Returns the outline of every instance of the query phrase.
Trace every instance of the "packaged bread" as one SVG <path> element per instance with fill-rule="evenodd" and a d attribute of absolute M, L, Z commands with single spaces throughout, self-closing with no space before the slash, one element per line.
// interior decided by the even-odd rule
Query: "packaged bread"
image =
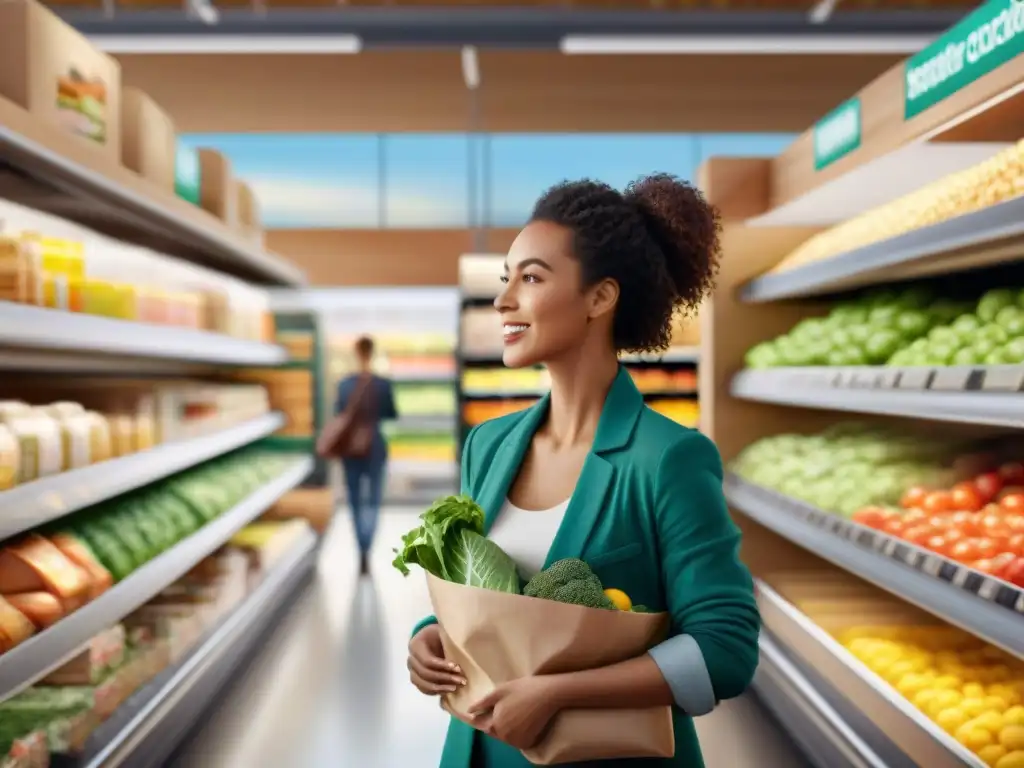
<path fill-rule="evenodd" d="M 69 613 L 87 602 L 92 586 L 89 574 L 66 557 L 55 544 L 38 534 L 33 533 L 13 542 L 7 543 L 0 551 L 0 595 L 46 591 L 56 596 L 60 601 L 65 613 Z"/>
<path fill-rule="evenodd" d="M 4 423 L 17 441 L 20 460 L 18 480 L 19 484 L 33 481 L 43 477 L 59 473 L 63 463 L 63 449 L 61 432 L 56 422 L 52 419 L 31 411 L 13 416 L 0 416 L 0 423 Z"/>
<path fill-rule="evenodd" d="M 60 600 L 54 595 L 45 591 L 10 594 L 3 595 L 8 603 L 29 619 L 37 630 L 42 630 L 54 624 L 64 616 L 64 610 Z"/>
<path fill-rule="evenodd" d="M 20 471 L 20 451 L 18 441 L 8 427 L 0 423 L 0 492 L 11 489 L 18 483 Z"/>
<path fill-rule="evenodd" d="M 35 628 L 32 622 L 23 614 L 15 608 L 2 597 L 0 597 L 0 654 L 10 650 L 32 636 L 35 632 Z"/>
<path fill-rule="evenodd" d="M 113 439 L 110 425 L 106 417 L 96 411 L 86 411 L 85 416 L 90 426 L 90 458 L 93 463 L 103 462 L 113 458 Z"/>

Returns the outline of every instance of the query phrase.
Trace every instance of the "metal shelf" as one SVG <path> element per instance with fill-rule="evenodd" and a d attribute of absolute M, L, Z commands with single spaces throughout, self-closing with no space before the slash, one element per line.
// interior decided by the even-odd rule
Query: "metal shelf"
<path fill-rule="evenodd" d="M 206 436 L 164 444 L 139 453 L 40 479 L 0 493 L 0 540 L 39 526 L 70 513 L 125 493 L 251 443 L 272 433 L 285 422 L 280 414 L 272 413 Z"/>
<path fill-rule="evenodd" d="M 94 367 L 98 355 L 105 356 L 124 371 L 124 357 L 188 364 L 206 364 L 240 366 L 272 366 L 287 361 L 287 351 L 276 345 L 239 339 L 212 332 L 120 320 L 111 318 L 41 308 L 33 306 L 0 301 L 0 348 L 54 352 L 85 358 L 87 364 Z"/>
<path fill-rule="evenodd" d="M 301 483 L 312 472 L 313 462 L 308 456 L 296 460 L 293 466 L 235 506 L 172 548 L 141 567 L 100 597 L 0 657 L 0 701 L 19 692 L 75 656 L 92 638 L 150 600 L 219 548 L 239 530 L 259 516 L 284 494 Z"/>
<path fill-rule="evenodd" d="M 164 201 L 149 193 L 148 184 L 112 163 L 110 176 L 88 167 L 89 161 L 83 152 L 81 163 L 46 145 L 60 146 L 68 141 L 56 129 L 39 122 L 9 101 L 0 100 L 0 164 L 15 169 L 22 178 L 36 182 L 35 186 L 24 185 L 24 196 L 31 205 L 109 232 L 118 238 L 169 253 L 258 282 L 297 287 L 307 282 L 304 273 L 286 260 L 248 243 L 207 212 L 168 193 Z M 53 141 L 30 138 L 26 135 L 53 137 Z"/>
<path fill-rule="evenodd" d="M 881 761 L 866 763 L 889 768 L 912 768 L 917 765 L 932 768 L 985 768 L 981 761 L 922 713 L 887 683 L 873 673 L 828 634 L 765 583 L 757 584 L 759 608 L 765 628 L 792 656 L 793 666 L 802 667 L 811 687 L 817 690 L 830 708 L 845 712 L 843 720 L 848 728 L 848 741 L 853 745 L 857 741 L 868 747 L 866 755 L 873 755 Z M 849 737 L 856 733 L 856 740 Z"/>
<path fill-rule="evenodd" d="M 731 379 L 730 393 L 740 399 L 772 404 L 859 413 L 901 416 L 948 422 L 1024 429 L 1024 392 L 1020 388 L 1024 380 L 1024 366 L 999 366 L 987 370 L 983 368 L 917 369 L 865 368 L 850 369 L 804 368 L 741 371 Z M 963 388 L 942 388 L 944 376 Z M 996 386 L 997 381 L 1004 382 L 1005 388 Z"/>
<path fill-rule="evenodd" d="M 763 629 L 759 639 L 760 661 L 751 687 L 758 698 L 785 728 L 807 758 L 817 768 L 891 768 L 849 726 L 844 719 L 786 656 Z"/>
<path fill-rule="evenodd" d="M 120 765 L 162 765 L 194 724 L 275 623 L 275 619 L 288 607 L 288 601 L 313 573 L 316 563 L 317 539 L 310 531 L 263 579 L 250 595 L 207 635 L 186 658 L 161 673 L 131 697 L 88 740 L 83 754 L 77 757 L 61 756 L 55 763 L 55 768 L 109 768 Z"/>
<path fill-rule="evenodd" d="M 724 482 L 726 497 L 731 507 L 801 547 L 920 608 L 989 642 L 1020 658 L 1024 658 L 1024 590 L 880 532 L 870 529 L 791 498 L 749 483 L 729 473 Z"/>
<path fill-rule="evenodd" d="M 1024 196 L 995 205 L 810 264 L 782 272 L 764 275 L 747 283 L 739 293 L 744 302 L 757 303 L 819 295 L 911 276 L 909 270 L 916 275 L 944 273 L 1020 258 L 1020 246 L 1024 236 Z M 1011 252 L 988 253 L 983 257 L 972 252 L 981 250 L 1006 249 L 1016 246 Z"/>

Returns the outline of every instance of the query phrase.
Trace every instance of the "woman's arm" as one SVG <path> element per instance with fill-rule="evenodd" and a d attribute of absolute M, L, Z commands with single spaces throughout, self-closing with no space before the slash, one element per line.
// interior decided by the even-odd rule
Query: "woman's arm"
<path fill-rule="evenodd" d="M 384 379 L 384 396 L 380 411 L 380 418 L 383 420 L 390 420 L 397 419 L 398 415 L 395 404 L 391 380 Z"/>
<path fill-rule="evenodd" d="M 339 415 L 344 412 L 347 407 L 350 394 L 350 385 L 351 379 L 347 377 L 339 381 L 337 388 L 334 411 L 335 415 Z"/>
<path fill-rule="evenodd" d="M 552 693 L 561 708 L 589 708 L 648 707 L 673 704 L 692 716 L 707 714 L 721 700 L 741 695 L 752 679 L 758 660 L 757 642 L 760 624 L 750 573 L 738 559 L 739 532 L 729 517 L 722 489 L 722 464 L 714 443 L 698 433 L 693 433 L 667 449 L 659 463 L 656 513 L 662 571 L 668 607 L 672 615 L 672 636 L 646 654 L 605 668 L 551 676 Z"/>

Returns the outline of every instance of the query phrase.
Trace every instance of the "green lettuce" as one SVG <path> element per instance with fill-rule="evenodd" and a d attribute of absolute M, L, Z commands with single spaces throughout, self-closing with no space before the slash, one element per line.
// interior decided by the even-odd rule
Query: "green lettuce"
<path fill-rule="evenodd" d="M 422 524 L 402 537 L 402 547 L 395 550 L 396 556 L 392 565 L 404 575 L 409 575 L 409 565 L 417 565 L 438 578 L 451 582 L 514 594 L 520 593 L 520 582 L 515 562 L 499 547 L 484 536 L 484 512 L 477 503 L 467 496 L 447 496 L 436 501 L 419 517 Z"/>

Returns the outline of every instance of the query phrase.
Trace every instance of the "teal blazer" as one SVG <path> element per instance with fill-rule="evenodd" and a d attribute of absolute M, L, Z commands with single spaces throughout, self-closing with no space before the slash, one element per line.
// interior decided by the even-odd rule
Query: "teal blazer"
<path fill-rule="evenodd" d="M 562 558 L 579 557 L 588 562 L 603 582 L 624 590 L 635 603 L 672 614 L 670 635 L 690 635 L 700 648 L 717 702 L 740 695 L 750 683 L 757 665 L 760 622 L 750 573 L 737 557 L 741 534 L 729 516 L 722 488 L 722 463 L 714 443 L 701 433 L 683 427 L 648 408 L 625 368 L 620 368 L 603 408 L 592 449 L 586 459 L 564 519 L 547 556 L 546 566 Z M 549 394 L 529 409 L 483 423 L 469 432 L 462 455 L 462 492 L 474 498 L 485 510 L 488 531 L 501 508 L 549 404 Z M 439 768 L 470 768 L 475 745 L 487 753 L 487 768 L 522 768 L 530 765 L 519 752 L 452 718 Z M 703 762 L 692 718 L 674 707 L 676 750 L 674 758 L 598 762 L 601 767 L 635 765 L 703 767 Z M 415 627 L 413 634 L 437 619 L 429 617 Z"/>

